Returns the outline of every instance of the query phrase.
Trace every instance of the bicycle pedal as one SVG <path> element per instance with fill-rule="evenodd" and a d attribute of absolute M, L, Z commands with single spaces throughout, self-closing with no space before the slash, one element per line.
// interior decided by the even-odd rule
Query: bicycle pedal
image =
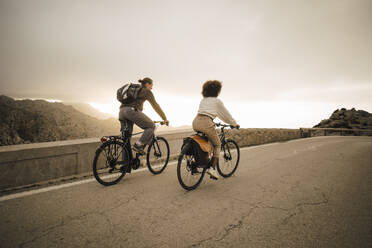
<path fill-rule="evenodd" d="M 132 162 L 132 169 L 137 170 L 140 166 L 140 161 L 138 157 L 136 157 Z"/>
<path fill-rule="evenodd" d="M 128 166 L 122 166 L 120 169 L 121 172 L 130 173 L 131 173 L 131 167 L 127 165 Z"/>

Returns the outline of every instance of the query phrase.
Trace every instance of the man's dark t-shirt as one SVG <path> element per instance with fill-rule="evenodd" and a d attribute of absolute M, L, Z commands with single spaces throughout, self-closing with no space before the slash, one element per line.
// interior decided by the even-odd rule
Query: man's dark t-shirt
<path fill-rule="evenodd" d="M 146 100 L 149 101 L 154 110 L 156 111 L 163 120 L 166 120 L 167 119 L 164 113 L 159 105 L 156 101 L 154 96 L 151 90 L 148 89 L 143 87 L 140 91 L 138 95 L 136 100 L 134 102 L 126 104 L 121 104 L 120 108 L 125 107 L 133 107 L 141 111 L 143 110 L 143 105 Z"/>

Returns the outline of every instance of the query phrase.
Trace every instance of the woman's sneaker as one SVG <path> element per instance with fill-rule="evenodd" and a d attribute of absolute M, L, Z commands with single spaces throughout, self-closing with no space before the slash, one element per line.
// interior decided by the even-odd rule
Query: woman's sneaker
<path fill-rule="evenodd" d="M 211 168 L 208 168 L 206 172 L 211 176 L 209 177 L 215 180 L 217 180 L 219 177 L 217 172 L 216 169 L 213 168 L 213 167 L 209 167 Z"/>
<path fill-rule="evenodd" d="M 133 150 L 137 153 L 141 154 L 139 155 L 144 155 L 145 153 L 144 149 L 143 151 L 143 146 L 139 145 L 136 143 L 133 145 Z"/>

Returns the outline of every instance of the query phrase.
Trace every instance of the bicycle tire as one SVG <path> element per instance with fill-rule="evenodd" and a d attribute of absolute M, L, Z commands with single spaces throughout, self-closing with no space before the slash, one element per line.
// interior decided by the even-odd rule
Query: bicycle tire
<path fill-rule="evenodd" d="M 187 155 L 185 154 L 187 150 L 190 146 L 190 144 L 186 144 L 179 155 L 177 167 L 177 177 L 179 182 L 182 187 L 183 188 L 189 191 L 195 189 L 199 186 L 202 181 L 206 171 L 206 168 L 201 168 L 197 167 L 195 163 L 195 159 L 193 155 Z M 195 182 L 189 184 L 186 182 L 186 178 L 183 178 L 182 167 L 181 169 L 184 159 L 185 158 L 186 158 L 186 174 L 191 174 L 189 175 L 194 176 Z"/>
<path fill-rule="evenodd" d="M 154 174 L 159 174 L 164 171 L 167 165 L 169 160 L 170 152 L 169 145 L 166 139 L 162 137 L 155 137 L 153 141 L 151 143 L 148 148 L 146 160 L 147 160 L 147 166 L 150 172 Z M 156 164 L 160 163 L 160 165 Z"/>
<path fill-rule="evenodd" d="M 234 140 L 228 139 L 223 144 L 221 148 L 221 151 L 219 163 L 217 165 L 217 170 L 220 175 L 225 178 L 229 177 L 234 174 L 238 166 L 240 159 L 240 150 L 238 145 Z M 234 150 L 236 150 L 236 162 L 228 163 L 235 160 L 232 157 L 233 152 L 230 152 Z"/>
<path fill-rule="evenodd" d="M 127 150 L 124 146 L 123 142 L 116 140 L 112 141 L 108 141 L 104 143 L 96 150 L 94 159 L 93 160 L 93 174 L 96 180 L 101 184 L 105 186 L 110 186 L 118 183 L 126 174 L 125 170 L 120 170 L 121 165 L 118 163 L 118 159 L 123 158 L 123 151 L 128 159 L 128 154 Z M 114 180 L 108 180 L 112 178 Z"/>

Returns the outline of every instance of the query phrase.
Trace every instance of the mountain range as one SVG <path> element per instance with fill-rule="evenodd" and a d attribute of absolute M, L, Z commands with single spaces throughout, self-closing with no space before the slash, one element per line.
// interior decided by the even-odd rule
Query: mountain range
<path fill-rule="evenodd" d="M 0 146 L 9 145 L 33 143 L 76 139 L 85 138 L 95 138 L 107 135 L 116 135 L 120 134 L 120 123 L 117 118 L 114 118 L 109 115 L 96 110 L 88 104 L 84 103 L 70 102 L 51 102 L 43 100 L 28 100 L 30 99 L 17 100 L 4 95 L 0 95 Z M 190 126 L 175 127 L 157 126 L 157 132 L 180 130 L 190 130 Z M 136 133 L 143 130 L 134 125 L 133 132 Z"/>
<path fill-rule="evenodd" d="M 63 140 L 84 138 L 99 137 L 103 135 L 116 134 L 120 134 L 120 123 L 116 118 L 100 119 L 93 117 L 93 114 L 89 115 L 82 113 L 72 106 L 57 102 L 52 103 L 42 100 L 15 100 L 2 94 L 0 97 L 0 145 L 9 145 L 29 143 L 54 141 Z"/>

